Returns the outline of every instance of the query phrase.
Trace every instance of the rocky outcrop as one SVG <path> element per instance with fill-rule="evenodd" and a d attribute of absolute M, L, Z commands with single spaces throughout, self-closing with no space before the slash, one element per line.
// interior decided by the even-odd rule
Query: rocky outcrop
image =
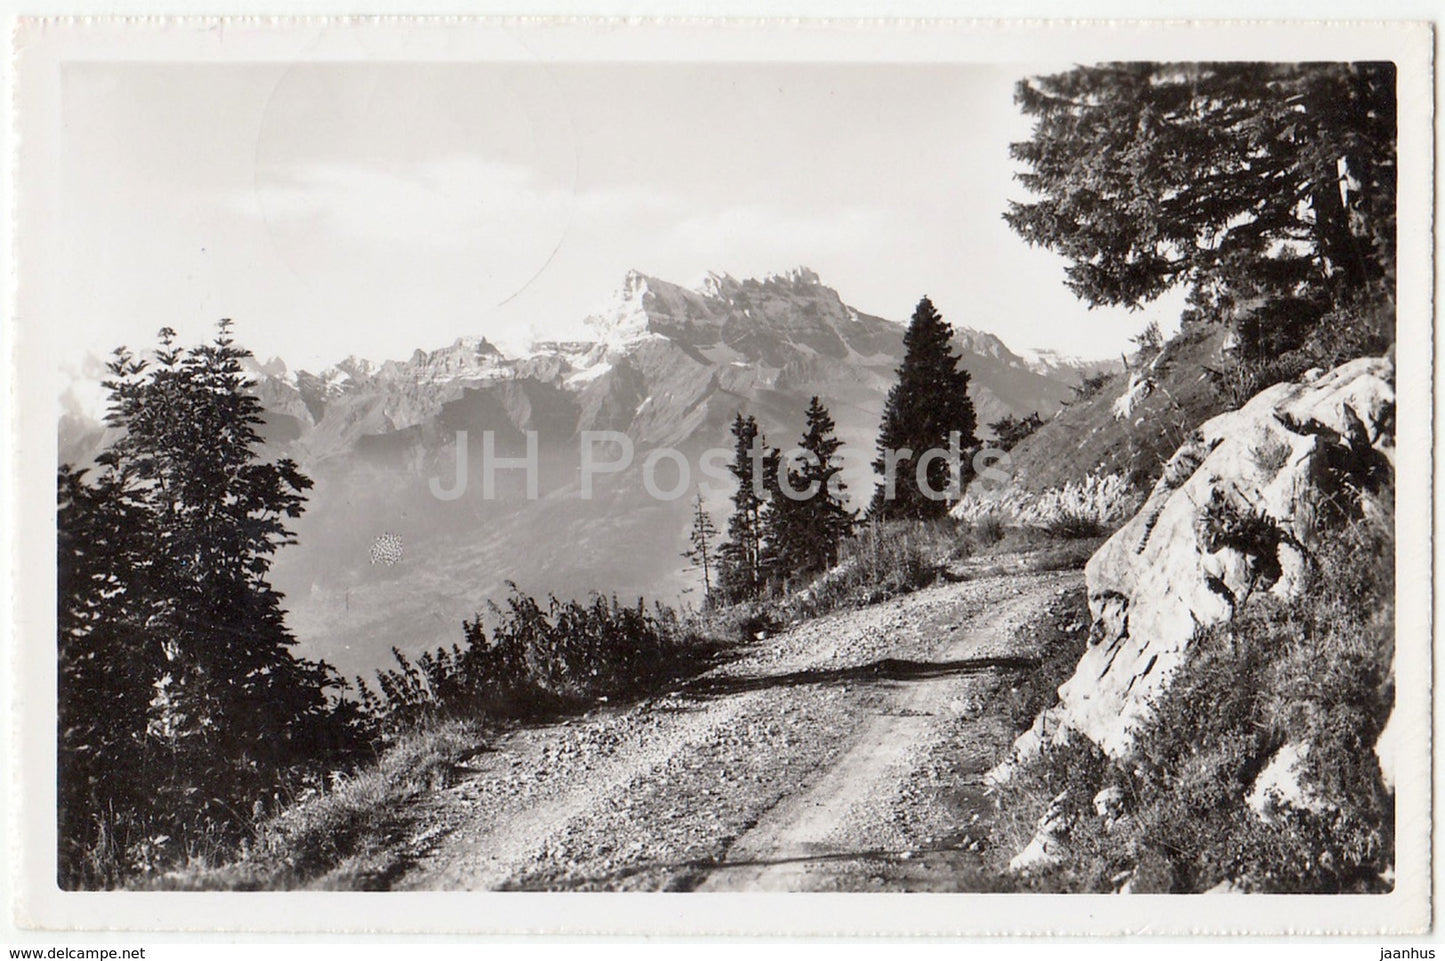
<path fill-rule="evenodd" d="M 1273 820 L 1276 809 L 1285 806 L 1318 812 L 1323 811 L 1328 804 L 1308 782 L 1305 772 L 1305 762 L 1309 755 L 1309 744 L 1292 742 L 1284 745 L 1277 751 L 1259 774 L 1245 800 L 1247 805 L 1257 816 L 1266 821 Z"/>
<path fill-rule="evenodd" d="M 1080 732 L 1116 759 L 1130 755 L 1134 734 L 1202 628 L 1229 618 L 1253 595 L 1267 590 L 1285 598 L 1299 592 L 1321 520 L 1343 483 L 1371 483 L 1393 472 L 1394 418 L 1393 364 L 1387 359 L 1362 358 L 1304 380 L 1269 387 L 1239 409 L 1209 419 L 1173 456 L 1143 507 L 1097 551 L 1085 567 L 1094 635 L 1073 676 L 1059 689 L 1060 703 L 1042 714 L 1016 744 L 1013 757 L 989 774 L 994 783 L 1008 778 L 1016 764 L 1065 731 Z"/>
<path fill-rule="evenodd" d="M 1054 797 L 1039 822 L 1033 837 L 1027 846 L 1009 861 L 1009 870 L 1016 873 L 1027 873 L 1045 871 L 1061 862 L 1060 854 L 1063 849 L 1070 825 L 1065 803 L 1068 797 L 1066 791 Z"/>

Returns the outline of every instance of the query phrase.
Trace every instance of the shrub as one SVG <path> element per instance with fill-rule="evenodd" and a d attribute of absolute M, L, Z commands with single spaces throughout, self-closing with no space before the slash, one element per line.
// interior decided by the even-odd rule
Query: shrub
<path fill-rule="evenodd" d="M 1005 534 L 1005 523 L 1003 518 L 997 513 L 989 511 L 971 522 L 971 535 L 976 542 L 983 546 L 989 546 L 1000 542 Z"/>
<path fill-rule="evenodd" d="M 1052 515 L 1044 525 L 1044 529 L 1057 536 L 1067 538 L 1086 538 L 1099 536 L 1108 532 L 1104 524 L 1093 516 L 1082 512 L 1062 511 Z"/>
<path fill-rule="evenodd" d="M 1133 367 L 1138 368 L 1145 367 L 1162 353 L 1165 342 L 1158 320 L 1151 320 L 1147 326 L 1139 333 L 1130 338 L 1136 349 Z"/>
<path fill-rule="evenodd" d="M 1211 384 L 1222 399 L 1237 408 L 1264 389 L 1277 383 L 1296 380 L 1311 368 L 1330 369 L 1353 358 L 1384 355 L 1395 343 L 1395 308 L 1390 292 L 1376 285 L 1366 287 L 1354 296 L 1321 315 L 1306 315 L 1301 323 L 1290 326 L 1291 335 L 1282 340 L 1259 339 L 1270 327 L 1245 323 L 1239 329 L 1240 349 L 1219 369 L 1205 368 Z"/>
<path fill-rule="evenodd" d="M 1204 372 L 1217 395 L 1232 409 L 1241 407 L 1260 392 L 1275 384 L 1299 379 L 1313 364 L 1308 356 L 1293 351 L 1284 354 L 1251 359 L 1238 358 L 1226 362 L 1218 368 L 1205 367 Z"/>
<path fill-rule="evenodd" d="M 1216 488 L 1202 509 L 1198 522 L 1199 543 L 1206 552 L 1214 553 L 1227 548 L 1236 551 L 1248 559 L 1251 573 L 1250 594 L 1256 586 L 1271 587 L 1283 573 L 1278 552 L 1282 544 L 1297 544 L 1295 538 L 1263 510 L 1246 504 L 1242 505 Z"/>
<path fill-rule="evenodd" d="M 894 521 L 868 523 L 840 545 L 839 562 L 786 602 L 785 606 L 791 616 L 814 617 L 842 608 L 866 605 L 928 586 L 936 579 L 943 558 L 957 545 L 952 524 L 945 522 Z"/>
<path fill-rule="evenodd" d="M 1010 414 L 996 421 L 991 422 L 989 426 L 994 435 L 994 446 L 1006 451 L 1010 450 L 1022 441 L 1033 434 L 1043 425 L 1044 421 L 1036 411 L 1026 417 L 1017 418 Z"/>
<path fill-rule="evenodd" d="M 1384 355 L 1395 342 L 1395 313 L 1392 301 L 1387 292 L 1367 289 L 1356 297 L 1327 314 L 1306 339 L 1302 349 L 1303 353 L 1313 361 L 1313 366 L 1329 369 L 1354 358 Z"/>
<path fill-rule="evenodd" d="M 420 656 L 414 665 L 401 650 L 392 649 L 396 667 L 377 673 L 378 694 L 358 678 L 363 710 L 383 729 L 408 728 L 441 717 L 517 716 L 536 713 L 601 697 L 644 692 L 657 682 L 689 672 L 708 657 L 707 645 L 668 608 L 659 605 L 649 611 L 642 600 L 631 606 L 595 594 L 587 604 L 550 597 L 545 606 L 514 588 L 505 606 L 491 605 L 496 624 L 489 638 L 480 615 L 464 624 L 465 646 L 442 647 Z"/>
<path fill-rule="evenodd" d="M 1076 396 L 1067 403 L 1072 404 L 1086 401 L 1100 394 L 1103 390 L 1115 377 L 1113 373 L 1101 372 L 1096 374 L 1084 376 L 1079 384 L 1072 387 Z"/>
<path fill-rule="evenodd" d="M 738 605 L 728 610 L 722 636 L 732 637 L 741 642 L 746 643 L 776 633 L 781 627 L 777 613 L 771 606 L 763 602 L 753 601 Z"/>
<path fill-rule="evenodd" d="M 1080 479 L 1067 482 L 1063 487 L 1033 494 L 1018 487 L 998 496 L 982 496 L 969 491 L 954 509 L 951 515 L 957 520 L 975 524 L 1031 526 L 1062 537 L 1091 537 L 1111 532 L 1138 510 L 1143 498 L 1121 475 L 1093 472 Z"/>
<path fill-rule="evenodd" d="M 1250 447 L 1251 458 L 1257 467 L 1267 474 L 1273 474 L 1284 468 L 1289 462 L 1293 454 L 1293 450 L 1290 445 L 1271 435 L 1261 443 Z"/>

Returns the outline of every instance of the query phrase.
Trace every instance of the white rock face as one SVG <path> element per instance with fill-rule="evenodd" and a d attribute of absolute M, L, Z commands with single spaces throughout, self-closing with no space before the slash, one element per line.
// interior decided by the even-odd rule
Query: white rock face
<path fill-rule="evenodd" d="M 1117 786 L 1109 786 L 1099 791 L 1093 799 L 1092 804 L 1096 815 L 1101 818 L 1113 819 L 1119 815 L 1124 807 L 1124 794 L 1121 788 Z"/>
<path fill-rule="evenodd" d="M 993 783 L 1008 779 L 1014 765 L 1066 730 L 1082 733 L 1116 759 L 1129 756 L 1137 727 L 1147 714 L 1149 701 L 1163 690 L 1201 628 L 1228 619 L 1254 593 L 1267 590 L 1284 597 L 1298 593 L 1305 570 L 1305 553 L 1317 538 L 1313 520 L 1332 483 L 1331 464 L 1371 465 L 1376 470 L 1393 471 L 1394 367 L 1388 359 L 1361 358 L 1304 383 L 1274 385 L 1238 409 L 1210 419 L 1174 454 L 1143 508 L 1097 551 L 1086 566 L 1089 603 L 1095 624 L 1094 639 L 1070 680 L 1060 688 L 1060 703 L 1042 714 L 1016 744 L 1013 757 L 988 775 Z M 1266 549 L 1244 548 L 1230 530 L 1274 531 Z"/>
<path fill-rule="evenodd" d="M 1067 835 L 1069 826 L 1063 811 L 1063 805 L 1067 798 L 1066 792 L 1055 797 L 1039 822 L 1034 836 L 1026 847 L 1009 861 L 1009 870 L 1016 873 L 1026 873 L 1044 870 L 1060 863 L 1063 841 Z"/>
<path fill-rule="evenodd" d="M 1263 820 L 1272 822 L 1275 808 L 1287 806 L 1317 812 L 1325 810 L 1325 802 L 1310 790 L 1304 779 L 1303 764 L 1309 753 L 1308 744 L 1288 743 L 1279 749 L 1260 773 L 1246 798 L 1246 804 Z"/>
<path fill-rule="evenodd" d="M 1131 416 L 1140 403 L 1152 394 L 1155 388 L 1155 381 L 1140 371 L 1132 375 L 1128 386 L 1125 392 L 1112 403 L 1111 410 L 1115 420 L 1124 420 Z"/>

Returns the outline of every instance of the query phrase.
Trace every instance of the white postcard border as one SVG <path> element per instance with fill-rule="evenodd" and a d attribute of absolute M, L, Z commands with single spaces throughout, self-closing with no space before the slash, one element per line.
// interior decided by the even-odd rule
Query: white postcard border
<path fill-rule="evenodd" d="M 245 18 L 231 21 L 162 19 L 31 22 L 17 33 L 18 183 L 12 227 L 17 278 L 9 373 L 15 429 L 10 455 L 15 539 L 7 694 L 11 698 L 12 778 L 7 802 L 17 927 L 54 930 L 361 933 L 369 932 L 946 935 L 1380 934 L 1422 932 L 1430 924 L 1431 852 L 1431 593 L 1430 589 L 1433 132 L 1432 31 L 1424 24 L 941 22 L 596 22 L 541 20 L 353 20 Z M 61 892 L 54 879 L 54 582 L 55 346 L 65 334 L 29 312 L 29 275 L 47 254 L 26 244 L 28 226 L 47 209 L 51 152 L 56 150 L 58 65 L 74 60 L 371 60 L 401 61 L 490 59 L 627 60 L 1015 61 L 1392 59 L 1399 65 L 1398 511 L 1398 718 L 1405 726 L 1397 795 L 1397 885 L 1393 894 L 1371 896 L 1100 896 L 936 894 L 414 894 Z"/>

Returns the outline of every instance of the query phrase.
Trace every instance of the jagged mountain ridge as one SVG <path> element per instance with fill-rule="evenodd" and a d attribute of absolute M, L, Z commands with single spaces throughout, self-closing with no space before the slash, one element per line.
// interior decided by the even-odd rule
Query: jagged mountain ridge
<path fill-rule="evenodd" d="M 295 522 L 298 544 L 279 553 L 273 574 L 304 652 L 326 658 L 351 673 L 382 665 L 392 645 L 410 652 L 455 639 L 457 625 L 515 583 L 526 592 L 581 596 L 592 590 L 687 601 L 694 577 L 682 569 L 690 499 L 701 478 L 694 472 L 686 496 L 661 500 L 646 494 L 640 465 L 651 448 L 675 448 L 696 466 L 704 450 L 731 447 L 728 425 L 739 411 L 756 416 L 769 443 L 787 448 L 797 441 L 809 397 L 819 394 L 835 416 L 854 507 L 865 503 L 871 491 L 873 447 L 884 401 L 902 356 L 902 324 L 854 310 L 809 270 L 756 279 L 711 275 L 694 289 L 633 272 L 572 340 L 542 342 L 511 356 L 480 336 L 460 337 L 449 346 L 379 363 L 353 357 L 318 372 L 289 369 L 281 360 L 254 361 L 255 388 L 267 413 L 262 429 L 269 451 L 294 457 L 316 482 L 306 512 Z M 1073 394 L 1071 381 L 1038 374 L 994 335 L 956 326 L 955 345 L 973 376 L 971 388 L 981 426 L 1005 414 L 1052 413 Z M 631 469 L 599 477 L 591 500 L 578 496 L 579 442 L 583 431 L 621 431 L 635 447 Z M 528 500 L 517 472 L 503 473 L 494 499 L 482 496 L 482 435 L 491 431 L 497 454 L 514 458 L 525 450 L 525 430 L 538 432 L 540 498 Z M 383 531 L 398 533 L 406 544 L 405 561 L 389 569 L 369 565 L 368 546 Z M 459 431 L 466 431 L 469 485 L 457 500 L 437 499 L 428 486 L 434 478 L 448 486 L 456 475 Z M 704 489 L 708 507 L 722 528 L 727 492 Z M 71 422 L 66 429 L 71 448 L 100 441 Z M 61 454 L 80 464 L 84 451 Z"/>
<path fill-rule="evenodd" d="M 902 324 L 862 313 L 847 305 L 809 269 L 745 280 L 710 273 L 697 288 L 686 288 L 632 270 L 610 302 L 585 320 L 586 338 L 540 342 L 522 356 L 507 356 L 483 336 L 462 336 L 448 346 L 378 363 L 352 356 L 319 372 L 289 369 L 281 358 L 252 362 L 257 391 L 268 412 L 267 439 L 294 447 L 290 452 L 308 464 L 350 452 L 366 438 L 426 426 L 471 390 L 497 393 L 512 427 L 524 430 L 538 395 L 572 395 L 577 416 L 574 424 L 551 423 L 573 437 L 582 430 L 628 430 L 647 443 L 678 443 L 695 423 L 685 416 L 710 394 L 739 395 L 760 391 L 791 393 L 810 387 L 848 386 L 846 393 L 877 393 L 879 408 L 901 356 Z M 1054 413 L 1067 401 L 1080 377 L 1111 363 L 1060 358 L 1048 351 L 1012 351 L 995 335 L 956 324 L 954 344 L 970 374 L 980 429 L 1004 414 Z M 87 442 L 86 418 L 68 405 L 63 458 Z"/>
<path fill-rule="evenodd" d="M 369 437 L 411 430 L 420 439 L 440 420 L 456 421 L 446 412 L 473 390 L 493 394 L 505 411 L 507 423 L 486 426 L 536 430 L 538 407 L 575 407 L 575 415 L 548 418 L 549 441 L 570 440 L 585 430 L 621 430 L 651 445 L 686 443 L 704 424 L 718 421 L 717 406 L 735 409 L 770 393 L 807 398 L 806 392 L 841 393 L 840 403 L 862 402 L 875 422 L 901 356 L 902 325 L 854 310 L 810 270 L 743 280 L 712 273 L 696 290 L 630 271 L 613 300 L 586 320 L 586 339 L 540 342 L 523 356 L 508 357 L 483 337 L 461 337 L 447 347 L 377 364 L 352 357 L 322 372 L 290 371 L 278 360 L 255 364 L 258 391 L 269 413 L 268 438 L 293 445 L 304 464 L 347 454 Z M 955 346 L 973 377 L 972 391 L 981 429 L 1004 414 L 1054 413 L 1071 395 L 1078 371 L 1058 366 L 1043 374 L 994 335 L 956 325 Z"/>

